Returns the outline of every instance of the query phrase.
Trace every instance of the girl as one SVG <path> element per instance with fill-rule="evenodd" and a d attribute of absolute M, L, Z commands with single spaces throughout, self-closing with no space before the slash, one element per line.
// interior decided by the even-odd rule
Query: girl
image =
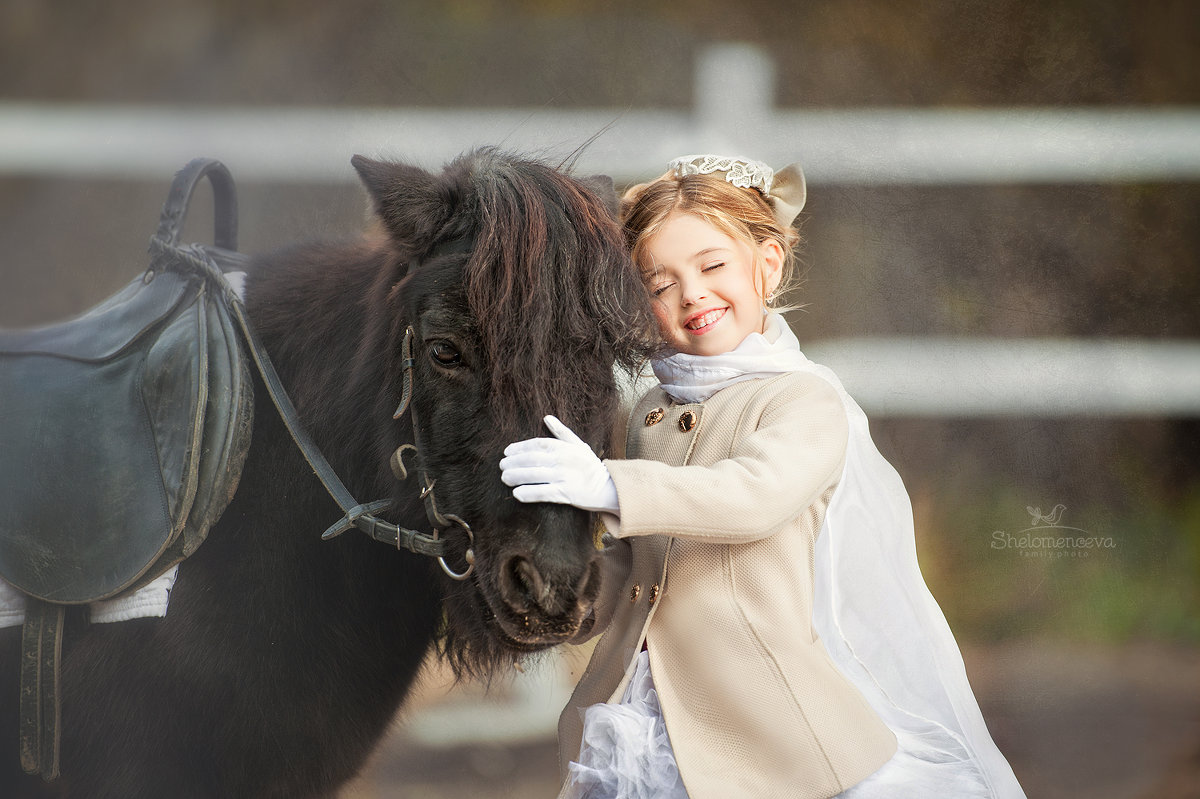
<path fill-rule="evenodd" d="M 627 418 L 624 459 L 601 460 L 553 415 L 545 419 L 553 436 L 514 443 L 501 462 L 502 478 L 521 502 L 561 502 L 601 513 L 613 541 L 605 550 L 602 594 L 579 640 L 604 632 L 558 726 L 566 797 L 774 797 L 870 799 L 1025 796 L 991 739 L 973 697 L 955 641 L 916 564 L 911 507 L 900 478 L 872 445 L 865 416 L 829 370 L 806 360 L 785 321 L 769 309 L 790 271 L 797 235 L 791 226 L 805 199 L 804 179 L 795 165 L 776 173 L 760 162 L 714 156 L 677 158 L 662 178 L 630 189 L 622 202 L 621 219 L 632 255 L 642 270 L 665 346 L 651 365 L 660 384 L 646 393 Z"/>

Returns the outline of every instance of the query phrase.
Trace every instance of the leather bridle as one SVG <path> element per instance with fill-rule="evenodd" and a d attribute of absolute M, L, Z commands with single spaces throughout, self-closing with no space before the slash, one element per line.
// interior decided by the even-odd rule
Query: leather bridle
<path fill-rule="evenodd" d="M 354 527 L 376 540 L 419 554 L 436 558 L 447 576 L 460 581 L 468 579 L 475 569 L 474 536 L 468 523 L 457 515 L 438 511 L 433 492 L 435 482 L 424 467 L 420 449 L 420 426 L 412 405 L 414 359 L 412 355 L 414 332 L 411 326 L 407 328 L 402 347 L 403 384 L 401 401 L 394 416 L 398 420 L 407 410 L 411 416 L 414 444 L 401 445 L 391 457 L 392 470 L 400 480 L 408 479 L 409 473 L 403 462 L 403 455 L 410 450 L 417 456 L 417 471 L 421 482 L 420 495 L 433 532 L 427 534 L 379 519 L 375 514 L 386 510 L 394 504 L 391 500 L 358 503 L 300 423 L 298 414 L 267 353 L 250 324 L 241 298 L 229 287 L 226 296 L 266 388 L 289 433 L 318 478 L 345 515 L 322 533 L 322 540 L 329 540 Z M 207 273 L 243 268 L 247 259 L 239 254 L 222 249 L 198 246 L 180 247 L 176 245 L 172 254 Z M 441 533 L 459 527 L 468 534 L 468 547 L 463 555 L 468 566 L 458 573 L 447 564 L 448 541 Z M 221 276 L 219 285 L 229 286 Z"/>
<path fill-rule="evenodd" d="M 402 345 L 402 361 L 403 379 L 400 403 L 392 417 L 399 420 L 407 411 L 411 419 L 414 443 L 401 445 L 392 455 L 390 464 L 394 474 L 402 482 L 410 476 L 403 459 L 405 453 L 411 451 L 415 456 L 422 485 L 420 492 L 427 516 L 434 529 L 432 536 L 436 541 L 441 530 L 457 526 L 468 534 L 468 548 L 463 555 L 468 565 L 463 573 L 454 572 L 447 564 L 444 557 L 438 556 L 439 564 L 448 577 L 458 580 L 465 580 L 473 570 L 475 562 L 473 533 L 468 523 L 455 514 L 439 512 L 433 492 L 436 481 L 429 478 L 428 471 L 424 468 L 421 453 L 420 430 L 416 408 L 412 404 L 414 359 L 412 354 L 414 330 L 410 324 L 406 329 Z"/>
<path fill-rule="evenodd" d="M 404 455 L 411 451 L 416 458 L 418 475 L 421 483 L 420 494 L 428 520 L 433 528 L 432 534 L 428 535 L 385 522 L 374 517 L 373 512 L 391 507 L 391 500 L 383 500 L 347 508 L 343 505 L 346 515 L 322 534 L 323 541 L 330 539 L 353 527 L 358 527 L 376 540 L 392 543 L 417 553 L 435 556 L 444 573 L 454 580 L 464 581 L 475 571 L 474 534 L 467 522 L 455 514 L 443 513 L 438 509 L 434 494 L 435 479 L 431 479 L 423 463 L 420 429 L 416 409 L 412 404 L 414 364 L 413 349 L 414 328 L 410 325 L 406 329 L 402 345 L 402 390 L 400 403 L 393 415 L 393 419 L 399 419 L 408 411 L 412 423 L 413 443 L 401 445 L 391 456 L 390 465 L 395 476 L 402 481 L 409 479 L 409 471 L 404 462 Z M 440 537 L 442 531 L 460 527 L 468 535 L 468 547 L 463 555 L 468 567 L 462 572 L 455 572 L 446 561 L 446 539 Z"/>

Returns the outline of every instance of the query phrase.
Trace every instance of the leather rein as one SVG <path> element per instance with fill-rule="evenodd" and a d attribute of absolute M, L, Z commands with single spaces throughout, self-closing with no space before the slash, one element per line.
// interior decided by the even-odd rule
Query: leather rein
<path fill-rule="evenodd" d="M 318 478 L 345 514 L 320 536 L 327 541 L 355 527 L 375 540 L 422 555 L 436 558 L 444 573 L 452 579 L 462 581 L 468 579 L 475 569 L 474 536 L 468 523 L 457 515 L 439 512 L 433 493 L 435 480 L 429 479 L 420 450 L 420 430 L 415 409 L 412 405 L 414 361 L 412 352 L 414 333 L 412 326 L 407 327 L 402 346 L 403 383 L 401 400 L 393 418 L 399 419 L 408 411 L 412 424 L 414 444 L 404 444 L 391 457 L 391 469 L 402 481 L 410 476 L 402 457 L 410 450 L 416 457 L 418 474 L 421 482 L 420 495 L 433 532 L 427 534 L 385 521 L 374 515 L 391 507 L 393 502 L 386 499 L 360 504 L 349 491 L 301 424 L 296 410 L 269 356 L 247 318 L 244 303 L 224 278 L 223 271 L 244 268 L 248 258 L 232 251 L 195 245 L 183 247 L 166 243 L 156 237 L 151 241 L 152 249 L 169 248 L 172 255 L 215 279 L 226 288 L 225 294 L 270 397 L 292 438 Z M 468 535 L 468 546 L 463 556 L 468 566 L 462 571 L 456 571 L 447 563 L 448 541 L 441 534 L 457 527 Z"/>

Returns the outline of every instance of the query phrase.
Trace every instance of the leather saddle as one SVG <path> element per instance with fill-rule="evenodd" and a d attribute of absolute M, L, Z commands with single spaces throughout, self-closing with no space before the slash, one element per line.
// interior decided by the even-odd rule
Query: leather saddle
<path fill-rule="evenodd" d="M 48 779 L 57 775 L 57 666 L 64 607 L 117 596 L 146 584 L 195 551 L 234 495 L 250 442 L 254 386 L 233 313 L 231 290 L 206 248 L 177 244 L 187 207 L 196 185 L 206 176 L 214 187 L 216 248 L 236 252 L 236 205 L 232 177 L 220 162 L 200 158 L 176 175 L 151 245 L 150 269 L 105 302 L 74 320 L 39 329 L 0 332 L 0 576 L 27 596 L 22 673 L 22 762 Z"/>

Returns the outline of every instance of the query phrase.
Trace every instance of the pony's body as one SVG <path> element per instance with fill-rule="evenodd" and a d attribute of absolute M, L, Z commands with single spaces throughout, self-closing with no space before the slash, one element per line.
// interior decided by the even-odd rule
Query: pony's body
<path fill-rule="evenodd" d="M 247 280 L 247 309 L 311 435 L 353 494 L 362 501 L 393 497 L 393 521 L 428 530 L 415 479 L 399 484 L 386 464 L 391 451 L 414 438 L 410 419 L 391 419 L 400 395 L 399 336 L 408 324 L 416 329 L 416 393 L 425 465 L 436 481 L 439 508 L 469 520 L 476 533 L 477 572 L 466 583 L 451 582 L 431 559 L 384 546 L 354 531 L 323 542 L 319 533 L 341 515 L 291 440 L 260 382 L 252 443 L 237 494 L 203 546 L 181 566 L 166 617 L 89 626 L 84 609 L 69 611 L 62 658 L 62 778 L 50 784 L 19 773 L 16 717 L 18 628 L 0 632 L 0 795 L 87 797 L 330 797 L 361 768 L 407 693 L 424 659 L 436 644 L 460 672 L 486 673 L 570 637 L 599 589 L 588 514 L 559 506 L 519 506 L 501 485 L 496 465 L 504 441 L 538 434 L 542 413 L 566 414 L 601 449 L 611 425 L 612 361 L 629 359 L 645 321 L 636 274 L 624 259 L 615 227 L 593 215 L 603 207 L 570 180 L 526 166 L 485 151 L 459 161 L 438 177 L 410 168 L 358 161 L 388 235 L 353 243 L 305 247 L 255 260 Z M 591 369 L 525 342 L 537 364 L 524 397 L 500 396 L 512 375 L 495 356 L 514 313 L 548 314 L 527 275 L 512 274 L 514 254 L 553 282 L 568 274 L 566 259 L 622 272 L 610 294 L 634 312 L 611 319 L 580 304 L 570 318 L 539 320 L 536 327 L 566 340 L 591 327 Z M 558 221 L 537 235 L 515 230 L 517 246 L 495 240 L 516 223 L 485 184 L 494 177 L 524 193 L 510 208 Z M 529 184 L 543 188 L 545 209 L 530 207 Z M 447 342 L 452 342 L 459 361 L 444 365 Z M 481 303 L 492 313 L 508 319 L 481 319 Z"/>

